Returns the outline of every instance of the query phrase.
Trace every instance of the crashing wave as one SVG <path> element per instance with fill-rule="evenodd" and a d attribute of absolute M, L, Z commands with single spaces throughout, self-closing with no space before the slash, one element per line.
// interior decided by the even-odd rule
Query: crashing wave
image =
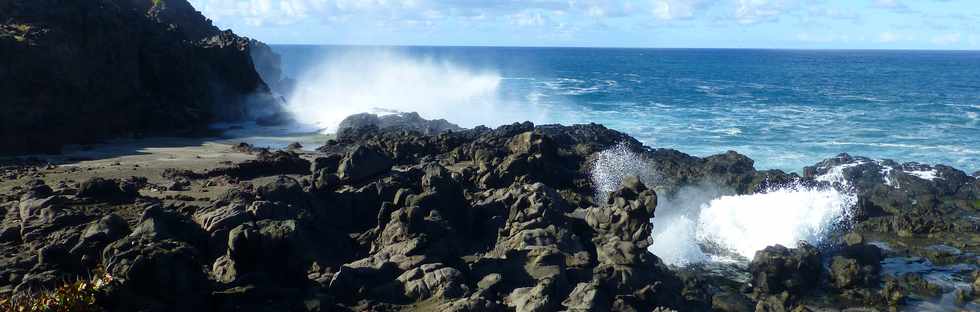
<path fill-rule="evenodd" d="M 653 242 L 649 250 L 668 264 L 682 266 L 709 261 L 731 260 L 730 254 L 750 260 L 755 252 L 771 245 L 779 244 L 793 248 L 802 240 L 814 245 L 821 245 L 829 234 L 847 227 L 852 216 L 851 210 L 858 200 L 844 175 L 844 170 L 857 164 L 845 164 L 828 168 L 827 173 L 816 178 L 834 186 L 819 186 L 805 185 L 799 182 L 754 194 L 732 195 L 716 186 L 704 185 L 686 186 L 669 198 L 661 198 L 654 223 Z M 626 175 L 656 176 L 655 165 L 621 145 L 600 153 L 592 169 L 592 178 L 598 197 L 617 186 Z"/>

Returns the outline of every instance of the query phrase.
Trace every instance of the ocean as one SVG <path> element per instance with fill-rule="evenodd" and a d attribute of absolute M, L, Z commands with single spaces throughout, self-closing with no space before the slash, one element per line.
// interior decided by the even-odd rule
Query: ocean
<path fill-rule="evenodd" d="M 417 111 L 427 118 L 444 118 L 464 126 L 497 125 L 526 120 L 542 123 L 599 123 L 630 134 L 651 147 L 676 149 L 699 157 L 734 150 L 754 158 L 756 168 L 801 172 L 803 167 L 844 152 L 879 159 L 950 165 L 972 174 L 980 168 L 980 52 L 928 51 L 875 51 L 562 48 L 459 47 L 361 47 L 278 45 L 272 48 L 282 56 L 284 75 L 296 79 L 299 85 L 288 106 L 304 122 L 327 131 L 347 114 L 360 111 Z"/>

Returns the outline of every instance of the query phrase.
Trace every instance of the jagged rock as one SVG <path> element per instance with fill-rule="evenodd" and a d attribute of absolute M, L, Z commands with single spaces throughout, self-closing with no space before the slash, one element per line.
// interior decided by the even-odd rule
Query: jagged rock
<path fill-rule="evenodd" d="M 569 311 L 609 311 L 609 306 L 605 304 L 610 301 L 605 292 L 597 283 L 579 283 L 562 303 L 563 306 Z"/>
<path fill-rule="evenodd" d="M 188 190 L 192 183 L 185 178 L 176 178 L 175 180 L 168 183 L 164 186 L 166 190 L 173 191 L 184 191 Z"/>
<path fill-rule="evenodd" d="M 233 203 L 224 206 L 216 207 L 211 207 L 199 210 L 193 215 L 193 220 L 200 225 L 203 230 L 207 232 L 214 232 L 223 229 L 228 230 L 251 220 L 245 210 L 245 206 L 240 203 Z"/>
<path fill-rule="evenodd" d="M 74 258 L 78 259 L 82 267 L 92 267 L 100 262 L 101 252 L 105 246 L 129 234 L 130 232 L 129 226 L 123 218 L 115 214 L 110 214 L 92 223 L 85 229 L 76 245 L 69 252 Z"/>
<path fill-rule="evenodd" d="M 263 200 L 292 206 L 298 209 L 307 209 L 310 205 L 307 193 L 305 193 L 302 185 L 296 180 L 290 177 L 284 176 L 278 176 L 274 181 L 268 182 L 256 188 L 256 193 L 259 199 Z"/>
<path fill-rule="evenodd" d="M 331 266 L 350 257 L 351 246 L 349 240 L 341 235 L 294 220 L 264 220 L 253 223 L 246 223 L 232 229 L 229 234 L 227 253 L 216 261 L 213 266 L 217 280 L 226 283 L 248 279 L 268 279 L 284 285 L 302 285 L 308 282 L 307 275 L 313 267 Z"/>
<path fill-rule="evenodd" d="M 325 169 L 329 173 L 335 173 L 344 157 L 340 154 L 332 154 L 325 157 L 317 157 L 312 163 L 311 171 L 315 173 Z"/>
<path fill-rule="evenodd" d="M 115 249 L 124 248 L 128 245 L 138 245 L 145 242 L 171 240 L 185 243 L 195 248 L 200 248 L 206 245 L 207 235 L 198 224 L 183 216 L 165 207 L 155 204 L 146 208 L 141 215 L 139 223 L 133 228 L 131 233 L 106 247 L 103 251 L 103 259 L 107 259 L 115 253 Z"/>
<path fill-rule="evenodd" d="M 161 240 L 159 241 L 150 241 L 139 244 L 115 244 L 107 249 L 105 258 L 106 270 L 124 289 L 119 291 L 116 297 L 106 303 L 116 310 L 132 310 L 157 309 L 169 307 L 181 310 L 192 310 L 208 303 L 209 281 L 202 265 L 201 257 L 196 248 L 186 243 L 172 240 Z"/>
<path fill-rule="evenodd" d="M 387 156 L 381 153 L 376 150 L 362 145 L 356 147 L 346 155 L 340 164 L 337 170 L 338 176 L 341 180 L 351 183 L 359 182 L 363 180 L 386 172 L 390 170 L 393 163 Z"/>
<path fill-rule="evenodd" d="M 749 299 L 740 294 L 734 293 L 720 293 L 713 296 L 711 302 L 711 307 L 714 311 L 731 312 L 750 312 L 754 310 Z"/>
<path fill-rule="evenodd" d="M 426 135 L 432 135 L 450 131 L 458 131 L 464 129 L 443 119 L 427 120 L 422 118 L 418 113 L 412 112 L 406 113 L 402 113 L 383 115 L 379 116 L 374 114 L 366 113 L 357 114 L 346 117 L 338 126 L 337 132 L 339 133 L 349 129 L 356 129 L 368 127 L 376 128 L 380 130 L 397 131 L 414 131 Z"/>
<path fill-rule="evenodd" d="M 526 312 L 553 311 L 558 304 L 558 298 L 555 293 L 555 282 L 550 279 L 544 279 L 533 287 L 518 288 L 513 290 L 505 299 L 505 304 L 519 312 Z"/>
<path fill-rule="evenodd" d="M 94 177 L 82 182 L 79 187 L 77 194 L 78 197 L 89 198 L 100 200 L 122 200 L 134 198 L 139 195 L 138 192 L 146 182 L 145 178 L 141 179 L 134 178 L 125 180 L 109 179 Z"/>
<path fill-rule="evenodd" d="M 752 277 L 752 284 L 757 296 L 775 295 L 785 292 L 792 297 L 812 290 L 819 280 L 822 269 L 818 249 L 804 243 L 798 248 L 790 249 L 780 245 L 770 246 L 757 252 L 749 267 Z"/>
<path fill-rule="evenodd" d="M 311 167 L 310 162 L 302 158 L 294 152 L 288 151 L 276 151 L 274 152 L 263 152 L 259 153 L 256 159 L 243 162 L 235 165 L 234 167 L 215 170 L 210 173 L 211 176 L 222 175 L 227 175 L 235 177 L 248 179 L 262 176 L 295 174 L 302 175 L 308 174 Z"/>
<path fill-rule="evenodd" d="M 466 286 L 462 283 L 463 278 L 462 274 L 459 270 L 438 263 L 434 264 L 424 264 L 417 268 L 407 271 L 399 276 L 396 280 L 403 284 L 405 296 L 419 301 L 427 299 L 431 297 L 444 298 L 457 298 L 463 295 L 468 291 Z"/>

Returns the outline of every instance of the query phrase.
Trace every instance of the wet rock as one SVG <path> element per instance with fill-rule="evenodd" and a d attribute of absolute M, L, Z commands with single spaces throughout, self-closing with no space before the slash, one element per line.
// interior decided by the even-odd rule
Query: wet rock
<path fill-rule="evenodd" d="M 865 243 L 864 238 L 861 234 L 853 232 L 846 234 L 843 238 L 844 243 L 848 246 L 852 246 L 861 245 Z"/>
<path fill-rule="evenodd" d="M 881 269 L 880 262 L 884 259 L 883 254 L 879 247 L 869 244 L 864 244 L 863 239 L 859 234 L 851 233 L 844 237 L 845 241 L 848 245 L 844 246 L 840 251 L 840 255 L 834 256 L 831 260 L 829 270 L 830 277 L 832 282 L 836 288 L 841 289 L 864 287 L 876 287 L 879 283 L 879 273 Z"/>
<path fill-rule="evenodd" d="M 752 277 L 752 285 L 757 296 L 776 295 L 784 292 L 789 296 L 794 296 L 802 294 L 814 289 L 819 280 L 822 269 L 819 252 L 816 248 L 804 243 L 800 247 L 792 249 L 780 245 L 770 246 L 757 252 L 749 266 Z"/>

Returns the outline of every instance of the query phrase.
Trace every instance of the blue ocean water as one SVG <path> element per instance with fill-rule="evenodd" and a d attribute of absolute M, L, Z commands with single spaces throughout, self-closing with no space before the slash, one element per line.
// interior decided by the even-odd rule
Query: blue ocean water
<path fill-rule="evenodd" d="M 471 47 L 401 47 L 388 49 L 408 59 L 438 60 L 434 64 L 448 64 L 474 72 L 493 72 L 499 80 L 493 91 L 496 102 L 538 113 L 527 117 L 537 122 L 581 123 L 596 122 L 629 133 L 649 146 L 672 148 L 701 157 L 734 149 L 755 159 L 757 168 L 800 172 L 803 167 L 843 152 L 881 159 L 951 165 L 969 173 L 980 169 L 980 52 L 928 51 L 835 51 L 787 50 L 533 48 Z M 272 47 L 282 55 L 284 74 L 301 80 L 326 60 L 340 54 L 357 54 L 370 48 L 280 45 Z M 428 77 L 397 82 L 409 88 L 441 77 Z M 445 103 L 444 109 L 465 111 L 469 102 Z M 325 99 L 323 105 L 344 106 L 343 101 Z M 422 93 L 444 101 L 433 90 L 423 89 Z M 332 75 L 330 79 L 344 79 L 344 75 Z M 455 90 L 450 80 L 448 93 Z M 499 120 L 500 124 L 519 120 Z M 502 118 L 519 119 L 512 114 Z M 377 88 L 392 88 L 385 83 Z"/>

